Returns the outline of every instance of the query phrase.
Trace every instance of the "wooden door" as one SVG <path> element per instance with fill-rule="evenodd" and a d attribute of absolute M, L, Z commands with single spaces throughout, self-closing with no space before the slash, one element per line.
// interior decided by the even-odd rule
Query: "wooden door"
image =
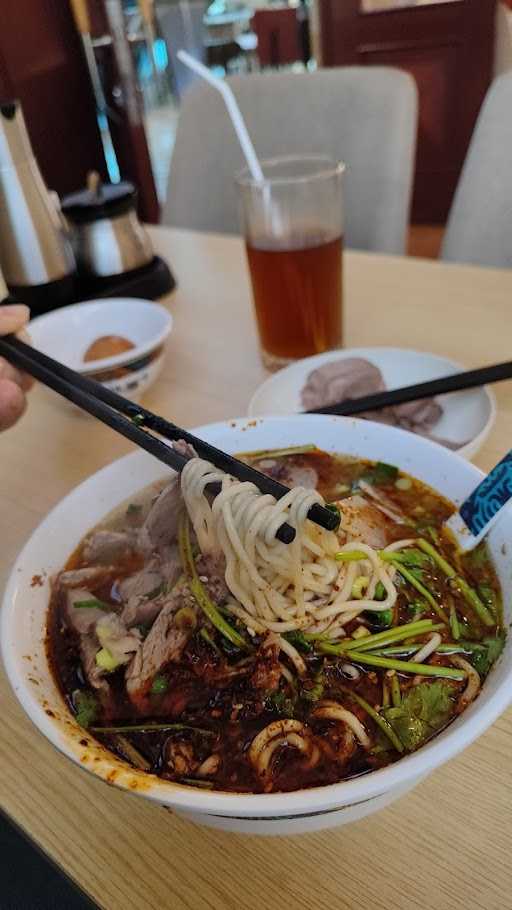
<path fill-rule="evenodd" d="M 412 214 L 414 222 L 445 222 L 478 113 L 491 78 L 493 61 L 495 0 L 454 0 L 404 8 L 365 12 L 359 0 L 319 0 L 322 60 L 324 66 L 337 66 L 354 64 L 397 66 L 410 72 L 417 82 L 419 93 L 419 124 L 416 171 Z"/>

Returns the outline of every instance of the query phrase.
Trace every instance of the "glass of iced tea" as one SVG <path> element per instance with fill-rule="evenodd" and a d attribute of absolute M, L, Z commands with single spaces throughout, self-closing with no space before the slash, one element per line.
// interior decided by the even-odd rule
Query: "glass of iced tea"
<path fill-rule="evenodd" d="M 241 206 L 241 214 L 263 361 L 267 369 L 276 370 L 294 360 L 339 347 L 342 343 L 342 267 L 343 233 L 342 182 L 344 165 L 323 156 L 312 155 L 275 158 L 261 162 L 264 181 L 257 182 L 246 169 L 237 177 Z"/>

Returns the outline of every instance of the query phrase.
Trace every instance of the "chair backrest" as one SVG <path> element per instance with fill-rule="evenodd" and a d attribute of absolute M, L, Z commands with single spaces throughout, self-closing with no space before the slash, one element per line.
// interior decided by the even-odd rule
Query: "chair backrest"
<path fill-rule="evenodd" d="M 319 153 L 343 160 L 347 166 L 344 190 L 345 242 L 352 247 L 394 253 L 404 253 L 410 201 L 417 119 L 416 88 L 411 77 L 397 69 L 353 67 L 300 74 L 271 73 L 232 77 L 229 81 L 238 100 L 258 155 L 262 159 L 281 155 Z M 167 197 L 162 219 L 165 224 L 198 230 L 239 234 L 238 203 L 233 177 L 245 164 L 233 127 L 218 93 L 209 86 L 196 85 L 187 93 L 180 115 L 170 172 Z"/>
<path fill-rule="evenodd" d="M 295 62 L 301 59 L 301 50 L 299 40 L 299 30 L 296 9 L 288 7 L 274 9 L 257 9 L 251 21 L 258 40 L 257 53 L 261 67 L 269 66 L 274 67 Z"/>
<path fill-rule="evenodd" d="M 497 267 L 512 267 L 512 73 L 508 73 L 495 80 L 488 92 L 480 113 L 462 172 L 450 213 L 440 256 L 447 261 L 457 261 Z"/>
<path fill-rule="evenodd" d="M 173 71 L 177 93 L 181 97 L 187 88 L 199 78 L 176 58 L 177 51 L 182 48 L 201 62 L 206 62 L 206 52 L 203 39 L 204 34 L 203 17 L 207 7 L 207 0 L 182 0 L 174 4 L 156 5 L 156 16 L 164 39 L 166 43 L 170 62 Z"/>

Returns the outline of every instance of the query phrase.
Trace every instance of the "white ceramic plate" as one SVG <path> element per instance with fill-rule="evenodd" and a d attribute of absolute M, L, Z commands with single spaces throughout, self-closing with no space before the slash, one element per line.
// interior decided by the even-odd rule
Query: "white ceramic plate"
<path fill-rule="evenodd" d="M 433 354 L 398 348 L 374 347 L 370 348 L 354 348 L 333 351 L 300 360 L 270 377 L 255 392 L 249 404 L 248 412 L 249 416 L 280 415 L 302 412 L 301 391 L 310 373 L 325 363 L 355 357 L 365 358 L 379 368 L 389 389 L 397 388 L 442 377 L 462 371 L 466 368 L 453 361 Z M 478 389 L 463 391 L 437 397 L 445 412 L 432 431 L 434 435 L 460 444 L 456 450 L 462 457 L 471 458 L 480 449 L 488 435 L 496 417 L 496 403 L 494 395 L 486 386 Z"/>

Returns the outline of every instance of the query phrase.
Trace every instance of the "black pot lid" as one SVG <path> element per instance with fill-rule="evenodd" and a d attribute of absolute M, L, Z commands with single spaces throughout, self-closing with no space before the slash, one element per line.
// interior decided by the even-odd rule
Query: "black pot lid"
<path fill-rule="evenodd" d="M 126 180 L 115 184 L 108 183 L 104 184 L 100 183 L 96 189 L 84 189 L 63 197 L 61 201 L 61 207 L 64 214 L 72 221 L 76 223 L 90 223 L 102 219 L 111 218 L 129 211 L 135 209 L 137 197 L 137 192 L 134 185 Z"/>

